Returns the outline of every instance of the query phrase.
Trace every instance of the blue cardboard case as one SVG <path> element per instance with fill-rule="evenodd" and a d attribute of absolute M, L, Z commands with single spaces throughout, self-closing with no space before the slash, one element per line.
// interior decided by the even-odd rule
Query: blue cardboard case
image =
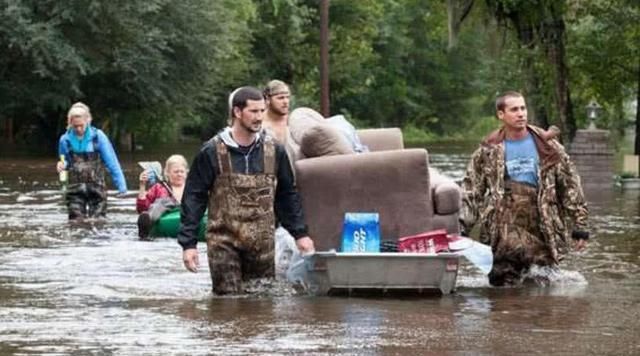
<path fill-rule="evenodd" d="M 379 213 L 346 212 L 344 217 L 342 240 L 342 252 L 380 252 L 380 240 L 379 217 Z"/>

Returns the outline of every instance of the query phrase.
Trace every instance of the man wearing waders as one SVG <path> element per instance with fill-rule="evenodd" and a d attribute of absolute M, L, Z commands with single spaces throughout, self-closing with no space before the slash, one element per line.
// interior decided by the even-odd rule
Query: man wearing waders
<path fill-rule="evenodd" d="M 463 209 L 461 219 L 463 233 L 469 233 L 476 223 L 480 224 L 480 241 L 491 246 L 494 256 L 494 264 L 489 276 L 489 282 L 495 286 L 519 284 L 532 265 L 555 267 L 567 253 L 572 239 L 577 250 L 585 249 L 589 236 L 587 225 L 588 211 L 578 174 L 561 144 L 552 138 L 542 129 L 527 124 L 527 110 L 523 96 L 516 92 L 507 92 L 496 100 L 497 117 L 503 124 L 501 128 L 487 136 L 472 156 L 463 181 Z"/>
<path fill-rule="evenodd" d="M 206 234 L 209 264 L 212 281 L 213 292 L 217 294 L 238 293 L 242 291 L 242 281 L 248 279 L 274 276 L 274 233 L 277 221 L 294 236 L 301 254 L 314 252 L 313 241 L 308 237 L 300 201 L 294 182 L 293 174 L 284 148 L 262 130 L 262 122 L 265 110 L 265 102 L 261 91 L 252 87 L 242 87 L 233 92 L 229 99 L 231 125 L 205 143 L 194 159 L 188 175 L 182 201 L 181 224 L 178 240 L 183 248 L 183 261 L 188 271 L 197 272 L 198 256 L 196 247 L 198 226 L 202 216 L 208 206 L 208 218 Z"/>
<path fill-rule="evenodd" d="M 64 156 L 64 161 L 60 160 L 57 164 L 57 172 L 67 170 L 69 181 L 65 199 L 68 210 L 69 220 L 89 218 L 102 218 L 106 217 L 107 201 L 107 196 L 103 164 L 107 167 L 114 183 L 121 195 L 127 192 L 126 181 L 116 154 L 111 143 L 102 130 L 96 128 L 91 125 L 91 116 L 88 106 L 79 102 L 71 106 L 67 116 L 68 130 L 60 137 L 58 151 L 60 156 Z"/>

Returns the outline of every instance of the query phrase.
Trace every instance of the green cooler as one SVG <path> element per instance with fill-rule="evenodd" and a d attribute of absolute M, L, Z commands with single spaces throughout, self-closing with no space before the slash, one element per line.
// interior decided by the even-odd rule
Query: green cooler
<path fill-rule="evenodd" d="M 169 237 L 176 238 L 180 227 L 180 208 L 175 208 L 162 215 L 160 219 L 154 224 L 150 233 L 150 236 L 157 237 Z M 205 241 L 205 235 L 207 216 L 206 211 L 201 220 L 198 231 L 198 241 Z"/>

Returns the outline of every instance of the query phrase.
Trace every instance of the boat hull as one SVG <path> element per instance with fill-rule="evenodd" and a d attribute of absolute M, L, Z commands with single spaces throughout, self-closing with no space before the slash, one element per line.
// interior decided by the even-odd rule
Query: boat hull
<path fill-rule="evenodd" d="M 323 295 L 344 292 L 349 293 L 360 290 L 377 290 L 382 292 L 405 291 L 423 292 L 434 291 L 439 291 L 443 294 L 449 294 L 454 290 L 459 266 L 459 255 L 452 253 L 429 254 L 419 253 L 352 253 L 318 252 L 311 256 L 305 257 L 307 291 L 313 295 Z"/>

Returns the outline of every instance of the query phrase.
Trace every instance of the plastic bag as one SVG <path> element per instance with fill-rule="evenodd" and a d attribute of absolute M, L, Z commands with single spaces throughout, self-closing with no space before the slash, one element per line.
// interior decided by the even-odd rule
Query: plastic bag
<path fill-rule="evenodd" d="M 295 252 L 292 256 L 289 266 L 286 271 L 286 280 L 290 283 L 294 285 L 294 287 L 300 288 L 303 290 L 308 290 L 307 281 L 308 281 L 307 266 L 305 258 L 299 253 Z"/>
<path fill-rule="evenodd" d="M 300 288 L 303 290 L 308 290 L 308 274 L 307 259 L 304 257 L 310 255 L 302 255 L 298 249 L 294 239 L 285 228 L 279 227 L 275 233 L 275 271 L 276 279 L 281 280 L 285 280 L 290 283 L 296 288 Z"/>
<path fill-rule="evenodd" d="M 295 240 L 289 233 L 287 230 L 282 227 L 278 227 L 275 232 L 275 275 L 277 279 L 282 280 L 286 278 L 287 271 L 295 257 L 299 255 L 298 249 L 296 245 Z"/>
<path fill-rule="evenodd" d="M 326 119 L 326 123 L 335 128 L 346 138 L 351 145 L 355 152 L 360 153 L 369 152 L 368 147 L 362 144 L 358 136 L 355 127 L 342 115 L 336 115 L 330 117 Z"/>
<path fill-rule="evenodd" d="M 493 254 L 490 246 L 478 242 L 466 237 L 451 235 L 449 235 L 449 247 L 451 251 L 462 255 L 470 262 L 485 274 L 487 274 L 491 271 L 493 263 Z"/>
<path fill-rule="evenodd" d="M 149 207 L 148 212 L 152 222 L 158 221 L 161 217 L 165 213 L 174 209 L 178 207 L 174 199 L 167 197 L 162 197 L 155 200 Z"/>

